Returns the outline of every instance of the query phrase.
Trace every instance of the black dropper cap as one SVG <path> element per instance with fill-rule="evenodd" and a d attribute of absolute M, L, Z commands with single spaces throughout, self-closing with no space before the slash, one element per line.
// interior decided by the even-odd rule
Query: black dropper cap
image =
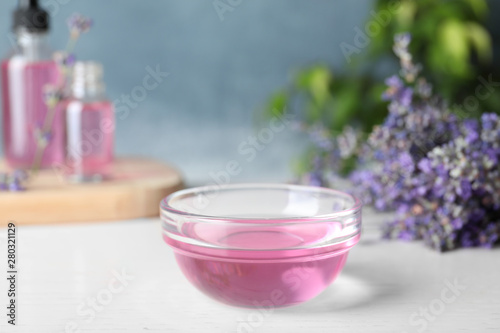
<path fill-rule="evenodd" d="M 41 8 L 38 4 L 38 0 L 19 0 L 19 7 L 15 10 L 13 15 L 14 19 L 14 23 L 13 27 L 14 31 L 19 30 L 17 29 L 21 28 L 25 29 L 30 32 L 45 32 L 49 30 L 49 16 L 48 12 Z"/>

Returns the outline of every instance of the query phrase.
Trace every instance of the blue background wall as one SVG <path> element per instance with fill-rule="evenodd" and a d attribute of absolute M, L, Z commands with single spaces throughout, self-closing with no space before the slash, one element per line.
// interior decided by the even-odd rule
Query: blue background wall
<path fill-rule="evenodd" d="M 92 31 L 82 37 L 77 48 L 78 59 L 93 59 L 104 63 L 108 94 L 111 100 L 119 99 L 122 94 L 130 94 L 133 88 L 142 84 L 148 66 L 170 72 L 169 76 L 125 117 L 117 122 L 117 153 L 150 156 L 170 162 L 180 168 L 190 183 L 202 183 L 208 181 L 210 172 L 221 170 L 230 159 L 244 161 L 242 173 L 231 181 L 284 181 L 291 177 L 289 160 L 300 153 L 301 139 L 290 129 L 280 132 L 252 162 L 247 162 L 238 152 L 238 146 L 260 128 L 255 126 L 255 113 L 272 91 L 286 83 L 295 68 L 318 61 L 327 62 L 341 69 L 346 63 L 339 46 L 341 42 L 353 42 L 355 26 L 362 26 L 371 9 L 372 1 L 326 0 L 319 1 L 289 0 L 244 0 L 232 10 L 224 13 L 222 21 L 211 0 L 165 0 L 161 1 L 117 0 L 46 0 L 41 2 L 52 14 L 52 43 L 55 48 L 63 48 L 67 39 L 66 18 L 75 11 L 94 18 L 95 25 Z M 10 46 L 11 13 L 15 6 L 15 0 L 1 0 L 0 5 L 0 53 L 6 54 Z"/>

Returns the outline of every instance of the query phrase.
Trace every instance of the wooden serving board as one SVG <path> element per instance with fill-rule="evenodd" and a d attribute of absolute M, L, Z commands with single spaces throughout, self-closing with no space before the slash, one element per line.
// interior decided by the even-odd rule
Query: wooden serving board
<path fill-rule="evenodd" d="M 17 224 L 42 224 L 68 222 L 85 222 L 109 220 L 120 220 L 159 215 L 159 204 L 162 198 L 175 191 L 182 188 L 182 178 L 178 171 L 164 164 L 153 160 L 134 158 L 123 158 L 115 160 L 111 179 L 98 183 L 81 183 L 77 184 L 69 183 L 54 170 L 43 170 L 28 183 L 26 191 L 18 192 L 0 192 L 0 226 L 5 226 L 8 222 L 13 221 Z M 0 160 L 0 172 L 6 171 L 7 167 Z"/>

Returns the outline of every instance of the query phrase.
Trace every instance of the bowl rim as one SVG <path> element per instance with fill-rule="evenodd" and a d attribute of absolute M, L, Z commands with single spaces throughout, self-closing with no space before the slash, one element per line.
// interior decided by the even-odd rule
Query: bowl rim
<path fill-rule="evenodd" d="M 205 220 L 230 220 L 232 223 L 237 222 L 248 222 L 258 220 L 274 221 L 282 223 L 296 223 L 300 221 L 307 220 L 308 222 L 321 221 L 328 219 L 343 217 L 356 214 L 362 207 L 362 203 L 359 198 L 351 194 L 342 191 L 329 188 L 314 186 L 277 183 L 240 183 L 236 184 L 208 185 L 179 190 L 162 199 L 160 206 L 161 213 L 166 213 Z M 175 208 L 170 204 L 172 200 L 185 196 L 195 195 L 205 192 L 213 192 L 215 188 L 216 191 L 239 190 L 262 189 L 287 190 L 314 191 L 312 192 L 321 193 L 342 196 L 353 200 L 353 205 L 347 209 L 342 210 L 326 214 L 310 216 L 294 216 L 272 217 L 240 217 L 217 215 L 208 215 L 188 212 L 181 210 Z"/>

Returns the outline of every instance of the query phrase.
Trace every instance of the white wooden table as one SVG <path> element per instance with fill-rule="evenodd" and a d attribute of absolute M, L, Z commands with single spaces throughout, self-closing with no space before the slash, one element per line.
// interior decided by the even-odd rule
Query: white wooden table
<path fill-rule="evenodd" d="M 270 311 L 234 308 L 214 302 L 193 288 L 185 279 L 177 267 L 171 250 L 162 241 L 159 218 L 120 222 L 28 227 L 18 227 L 18 251 L 19 265 L 17 326 L 7 325 L 6 306 L 7 297 L 5 229 L 0 229 L 1 239 L 0 332 L 235 332 L 500 332 L 500 248 L 491 251 L 480 249 L 462 250 L 444 254 L 436 253 L 424 247 L 422 243 L 387 242 L 380 240 L 375 227 L 382 217 L 366 211 L 364 217 L 365 230 L 361 241 L 352 251 L 342 274 L 324 293 L 311 301 L 298 306 Z M 115 275 L 124 275 L 121 282 Z"/>

